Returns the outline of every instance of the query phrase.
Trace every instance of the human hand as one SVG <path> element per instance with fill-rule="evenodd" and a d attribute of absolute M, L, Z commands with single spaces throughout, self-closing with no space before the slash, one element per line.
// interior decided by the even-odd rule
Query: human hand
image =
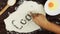
<path fill-rule="evenodd" d="M 41 25 L 46 24 L 48 20 L 46 18 L 44 15 L 38 13 L 34 13 L 30 12 L 30 13 L 32 17 L 32 19 L 36 24 Z"/>
<path fill-rule="evenodd" d="M 33 20 L 38 20 L 42 22 L 48 20 L 45 18 L 47 17 L 42 14 L 36 13 L 34 13 L 30 12 L 31 15 Z"/>

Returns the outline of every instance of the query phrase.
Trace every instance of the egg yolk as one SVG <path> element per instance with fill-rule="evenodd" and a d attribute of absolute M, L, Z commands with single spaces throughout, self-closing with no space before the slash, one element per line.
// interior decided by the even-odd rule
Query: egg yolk
<path fill-rule="evenodd" d="M 53 2 L 49 2 L 48 6 L 51 8 L 54 7 L 54 3 Z"/>
<path fill-rule="evenodd" d="M 60 5 L 59 6 L 59 2 L 56 1 L 58 0 L 52 0 L 47 3 L 48 7 L 47 5 L 48 9 L 49 10 L 54 11 L 58 9 Z"/>

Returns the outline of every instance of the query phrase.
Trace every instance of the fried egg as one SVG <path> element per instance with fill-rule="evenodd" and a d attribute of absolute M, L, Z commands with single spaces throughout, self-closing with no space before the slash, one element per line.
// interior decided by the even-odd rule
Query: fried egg
<path fill-rule="evenodd" d="M 45 8 L 45 12 L 49 15 L 53 15 L 52 16 L 60 14 L 60 3 L 59 5 L 60 1 L 60 0 L 47 0 L 44 7 Z"/>

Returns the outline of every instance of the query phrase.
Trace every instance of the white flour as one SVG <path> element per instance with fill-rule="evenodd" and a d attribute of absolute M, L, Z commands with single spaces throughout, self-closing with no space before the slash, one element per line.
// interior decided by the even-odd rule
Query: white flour
<path fill-rule="evenodd" d="M 25 32 L 25 33 L 34 31 L 38 29 L 41 29 L 40 26 L 39 26 L 33 22 L 31 16 L 28 14 L 31 12 L 44 14 L 45 16 L 45 13 L 42 5 L 40 4 L 35 3 L 37 2 L 29 1 L 24 1 L 18 8 L 16 11 L 9 15 L 9 17 L 4 20 L 6 27 L 7 30 L 10 31 L 14 31 L 22 33 Z"/>

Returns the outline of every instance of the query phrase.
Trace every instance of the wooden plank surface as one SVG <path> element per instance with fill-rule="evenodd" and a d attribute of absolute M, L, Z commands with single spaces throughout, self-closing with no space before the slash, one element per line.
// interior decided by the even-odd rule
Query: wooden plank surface
<path fill-rule="evenodd" d="M 0 34 L 7 34 L 8 31 L 5 29 L 5 26 L 4 19 L 8 17 L 9 16 L 8 12 L 12 13 L 13 12 L 15 11 L 15 7 L 19 6 L 19 4 L 17 4 L 19 0 L 17 0 L 16 4 L 14 6 L 10 7 L 6 10 L 7 11 L 3 13 L 0 17 Z M 43 29 L 44 30 L 40 31 L 38 30 L 30 34 L 54 34 L 50 32 Z M 0 10 L 3 9 L 6 4 L 7 0 L 0 0 Z M 46 0 L 37 0 L 39 1 L 36 0 L 32 0 L 35 1 L 36 1 L 39 3 L 39 2 L 43 4 L 44 4 Z M 12 33 L 14 34 L 18 33 L 16 32 Z M 48 17 L 48 19 L 49 19 L 49 18 Z M 10 32 L 10 34 L 11 34 L 11 33 Z M 22 32 L 22 34 L 23 34 L 23 33 Z M 25 34 L 26 34 L 26 33 L 25 32 Z M 27 32 L 27 34 L 28 34 L 28 33 Z"/>

